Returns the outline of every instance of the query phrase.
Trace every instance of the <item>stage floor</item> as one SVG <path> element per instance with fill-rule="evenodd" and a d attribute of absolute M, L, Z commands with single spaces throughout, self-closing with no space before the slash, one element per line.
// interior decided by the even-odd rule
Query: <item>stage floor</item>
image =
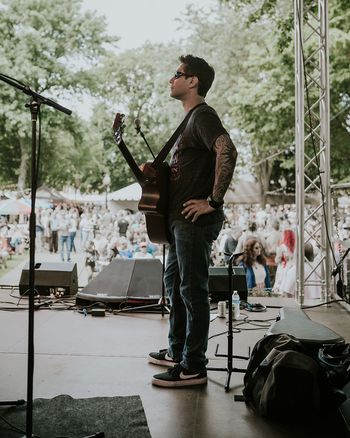
<path fill-rule="evenodd" d="M 244 403 L 234 401 L 234 394 L 242 394 L 243 373 L 232 373 L 230 392 L 225 392 L 226 372 L 208 371 L 208 386 L 201 388 L 171 389 L 153 387 L 151 383 L 152 375 L 164 369 L 147 362 L 148 353 L 167 346 L 168 315 L 133 313 L 108 314 L 104 317 L 95 317 L 72 310 L 49 310 L 43 308 L 35 313 L 35 343 L 34 398 L 50 398 L 64 393 L 76 398 L 104 396 L 140 395 L 153 438 L 204 438 L 208 437 L 269 438 L 279 437 L 284 438 L 306 436 L 322 437 L 337 436 L 323 429 L 314 435 L 303 428 L 282 426 L 264 420 L 249 410 Z M 27 357 L 28 311 L 0 311 L 0 392 L 2 400 L 26 399 L 27 371 Z M 272 307 L 261 313 L 243 312 L 250 322 L 239 326 L 240 331 L 234 334 L 234 354 L 244 356 L 264 334 L 277 315 L 280 307 L 297 306 L 293 299 L 264 298 L 258 301 Z M 306 311 L 310 318 L 326 325 L 350 342 L 350 313 L 337 303 L 329 307 L 319 307 Z M 226 320 L 217 318 L 213 315 L 209 336 L 224 333 L 209 340 L 208 356 L 210 367 L 224 367 L 227 359 L 215 357 L 215 349 L 219 343 L 219 352 L 225 354 L 227 349 Z M 14 300 L 9 290 L 0 290 L 1 307 L 6 306 L 5 302 Z M 234 367 L 245 368 L 247 361 L 235 360 Z"/>

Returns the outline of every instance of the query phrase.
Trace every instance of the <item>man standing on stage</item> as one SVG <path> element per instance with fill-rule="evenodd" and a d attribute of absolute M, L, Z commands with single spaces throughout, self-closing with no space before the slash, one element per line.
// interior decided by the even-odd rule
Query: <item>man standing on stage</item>
<path fill-rule="evenodd" d="M 152 382 L 155 386 L 174 387 L 205 384 L 207 380 L 206 366 L 207 362 L 206 355 L 210 317 L 208 281 L 209 262 L 212 243 L 218 236 L 224 219 L 223 208 L 223 199 L 232 177 L 236 162 L 237 151 L 214 109 L 206 104 L 205 97 L 214 79 L 214 70 L 204 59 L 189 55 L 180 57 L 180 64 L 170 81 L 170 96 L 182 102 L 185 113 L 193 110 L 186 127 L 174 145 L 170 166 L 169 227 L 172 238 L 168 256 L 164 279 L 166 291 L 169 297 L 171 306 L 169 322 L 169 348 L 150 353 L 148 362 L 169 367 L 168 371 L 154 376 Z"/>

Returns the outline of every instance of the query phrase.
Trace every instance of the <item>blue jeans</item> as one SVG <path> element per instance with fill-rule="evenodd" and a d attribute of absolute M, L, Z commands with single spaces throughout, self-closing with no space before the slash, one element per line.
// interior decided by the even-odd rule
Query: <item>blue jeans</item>
<path fill-rule="evenodd" d="M 180 362 L 183 367 L 194 372 L 204 372 L 207 362 L 206 355 L 210 318 L 209 291 L 208 285 L 209 277 L 208 270 L 212 243 L 217 238 L 222 226 L 222 222 L 209 225 L 200 226 L 177 220 L 170 222 L 170 229 L 173 240 L 169 250 L 164 278 L 165 288 L 170 300 L 169 337 L 169 354 L 175 360 Z"/>
<path fill-rule="evenodd" d="M 72 232 L 70 232 L 69 238 L 70 252 L 72 252 L 74 250 L 76 253 L 75 242 L 74 242 L 76 235 L 76 231 Z"/>
<path fill-rule="evenodd" d="M 61 259 L 63 262 L 64 260 L 64 246 L 66 246 L 67 256 L 67 260 L 69 263 L 70 259 L 70 254 L 71 250 L 70 245 L 70 236 L 68 235 L 61 235 L 60 238 Z"/>

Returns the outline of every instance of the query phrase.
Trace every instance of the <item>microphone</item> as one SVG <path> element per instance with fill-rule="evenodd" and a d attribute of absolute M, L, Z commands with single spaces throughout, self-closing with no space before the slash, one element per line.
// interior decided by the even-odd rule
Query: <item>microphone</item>
<path fill-rule="evenodd" d="M 245 251 L 238 253 L 234 253 L 224 252 L 224 255 L 229 256 L 235 258 L 237 257 L 245 254 Z"/>
<path fill-rule="evenodd" d="M 136 118 L 134 121 L 134 125 L 137 132 L 138 133 L 142 132 L 141 131 L 141 122 L 139 118 Z"/>

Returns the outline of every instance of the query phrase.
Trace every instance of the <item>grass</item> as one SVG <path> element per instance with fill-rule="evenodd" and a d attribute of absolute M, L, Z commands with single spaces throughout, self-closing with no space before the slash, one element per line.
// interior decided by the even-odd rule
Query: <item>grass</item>
<path fill-rule="evenodd" d="M 29 253 L 28 251 L 24 251 L 24 253 L 20 255 L 17 254 L 13 255 L 7 259 L 7 267 L 5 268 L 2 266 L 0 269 L 0 278 L 15 268 L 21 263 L 24 261 L 29 260 Z"/>

